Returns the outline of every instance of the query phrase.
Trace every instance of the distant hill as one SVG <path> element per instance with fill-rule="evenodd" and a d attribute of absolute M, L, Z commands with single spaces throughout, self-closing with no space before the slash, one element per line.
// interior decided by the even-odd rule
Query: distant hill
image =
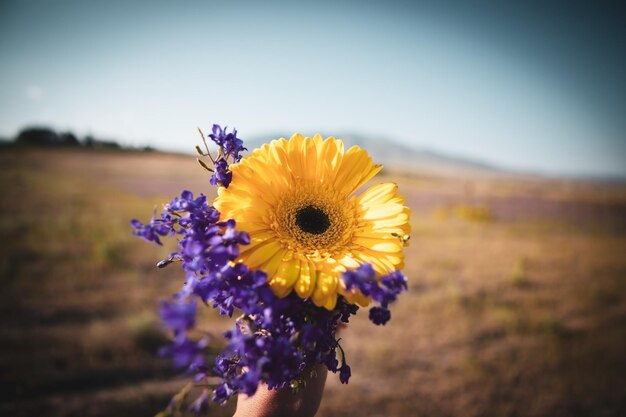
<path fill-rule="evenodd" d="M 10 143 L 6 139 L 0 138 L 0 146 L 7 147 L 15 146 L 22 147 L 68 147 L 73 148 L 80 147 L 89 149 L 108 150 L 131 151 L 142 151 L 147 152 L 154 151 L 154 148 L 147 146 L 140 148 L 124 146 L 113 140 L 104 140 L 88 135 L 81 139 L 71 132 L 58 132 L 52 128 L 45 126 L 29 126 L 20 130 Z"/>
<path fill-rule="evenodd" d="M 386 138 L 375 138 L 353 133 L 337 134 L 335 137 L 342 139 L 346 145 L 346 149 L 353 145 L 357 145 L 367 150 L 377 163 L 383 163 L 388 171 L 399 171 L 417 174 L 430 174 L 460 176 L 468 175 L 493 176 L 501 176 L 518 175 L 510 171 L 484 162 L 461 157 L 448 155 L 430 150 L 413 148 Z M 248 149 L 254 149 L 258 147 L 272 139 L 289 136 L 279 134 L 267 135 L 244 140 Z"/>

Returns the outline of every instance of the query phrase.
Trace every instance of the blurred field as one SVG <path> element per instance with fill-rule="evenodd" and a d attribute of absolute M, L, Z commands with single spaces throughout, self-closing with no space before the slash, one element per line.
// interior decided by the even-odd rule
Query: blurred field
<path fill-rule="evenodd" d="M 411 291 L 392 308 L 392 320 L 386 327 L 374 327 L 362 313 L 341 337 L 354 373 L 349 385 L 340 385 L 336 376 L 330 375 L 319 416 L 626 416 L 626 185 L 554 181 L 526 178 L 456 179 L 439 177 L 391 175 L 388 170 L 381 181 L 397 180 L 413 211 L 413 234 L 406 261 Z M 152 209 L 187 188 L 196 192 L 211 192 L 206 174 L 189 156 L 76 150 L 0 149 L 1 217 L 0 286 L 0 414 L 11 416 L 150 416 L 165 407 L 170 397 L 185 383 L 154 353 L 165 337 L 155 319 L 157 299 L 178 290 L 184 276 L 174 267 L 158 270 L 153 264 L 169 252 L 130 236 L 129 218 L 149 219 Z M 230 323 L 205 308 L 201 329 L 214 335 L 215 344 Z M 225 408 L 213 407 L 209 415 L 232 416 L 234 403 Z"/>

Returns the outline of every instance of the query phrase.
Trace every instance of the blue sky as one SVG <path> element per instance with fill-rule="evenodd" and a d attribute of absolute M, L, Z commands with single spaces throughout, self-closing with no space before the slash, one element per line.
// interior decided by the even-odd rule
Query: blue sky
<path fill-rule="evenodd" d="M 566 175 L 626 176 L 626 114 L 625 47 L 626 32 L 617 6 L 594 7 L 580 3 L 520 3 L 455 2 L 320 2 L 302 3 L 256 2 L 160 2 L 30 1 L 0 2 L 0 136 L 12 137 L 25 125 L 45 125 L 140 146 L 148 144 L 166 150 L 191 151 L 197 142 L 196 126 L 208 130 L 213 122 L 237 126 L 243 138 L 279 132 L 324 133 L 353 132 L 374 137 L 385 137 L 413 146 L 472 158 L 510 168 Z"/>

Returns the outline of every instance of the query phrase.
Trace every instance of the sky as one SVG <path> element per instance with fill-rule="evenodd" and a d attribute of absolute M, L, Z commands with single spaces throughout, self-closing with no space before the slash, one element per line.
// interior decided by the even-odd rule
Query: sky
<path fill-rule="evenodd" d="M 414 147 L 472 159 L 511 169 L 557 175 L 626 177 L 626 13 L 617 2 L 512 2 L 318 1 L 314 2 L 168 1 L 0 1 L 0 137 L 11 138 L 24 126 L 46 126 L 138 146 L 150 145 L 160 149 L 188 152 L 198 143 L 197 126 L 208 131 L 213 122 L 237 127 L 241 137 L 273 139 L 276 132 L 332 135 L 349 132 L 374 138 L 386 138 Z"/>

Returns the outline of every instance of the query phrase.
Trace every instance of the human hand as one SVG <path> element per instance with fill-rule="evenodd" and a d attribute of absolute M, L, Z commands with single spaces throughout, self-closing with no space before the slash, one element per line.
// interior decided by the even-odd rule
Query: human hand
<path fill-rule="evenodd" d="M 320 405 L 328 370 L 325 365 L 318 364 L 312 369 L 303 371 L 303 384 L 295 391 L 289 387 L 278 390 L 269 390 L 265 384 L 260 384 L 257 392 L 249 398 L 244 394 L 239 394 L 236 411 L 233 417 L 286 417 L 290 416 L 307 417 L 314 417 Z"/>

